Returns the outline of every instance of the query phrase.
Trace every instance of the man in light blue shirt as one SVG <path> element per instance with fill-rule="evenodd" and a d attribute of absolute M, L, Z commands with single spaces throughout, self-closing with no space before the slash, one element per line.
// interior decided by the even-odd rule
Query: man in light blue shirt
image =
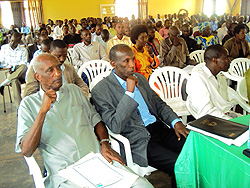
<path fill-rule="evenodd" d="M 22 23 L 21 32 L 22 34 L 26 34 L 27 35 L 31 33 L 29 32 L 31 32 L 29 27 L 27 27 L 25 23 Z"/>
<path fill-rule="evenodd" d="M 140 166 L 144 167 L 148 165 L 152 166 L 173 176 L 172 187 L 176 186 L 174 175 L 174 164 L 183 146 L 185 139 L 189 132 L 182 123 L 176 114 L 157 94 L 152 91 L 143 75 L 134 72 L 135 65 L 133 52 L 129 46 L 123 44 L 119 44 L 112 47 L 109 54 L 110 63 L 114 69 L 109 76 L 98 83 L 92 90 L 92 98 L 97 110 L 101 116 L 104 122 L 112 132 L 122 135 L 128 139 L 130 143 L 133 161 Z"/>

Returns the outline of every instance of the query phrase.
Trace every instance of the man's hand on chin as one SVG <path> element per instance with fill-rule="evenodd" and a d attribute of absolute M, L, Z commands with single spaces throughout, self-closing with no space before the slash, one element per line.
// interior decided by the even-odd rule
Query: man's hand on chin
<path fill-rule="evenodd" d="M 181 122 L 176 122 L 178 123 L 175 123 L 174 127 L 175 133 L 177 136 L 178 140 L 182 139 L 181 138 L 181 134 L 182 135 L 186 138 L 190 131 L 187 129 L 186 130 L 186 126 Z"/>

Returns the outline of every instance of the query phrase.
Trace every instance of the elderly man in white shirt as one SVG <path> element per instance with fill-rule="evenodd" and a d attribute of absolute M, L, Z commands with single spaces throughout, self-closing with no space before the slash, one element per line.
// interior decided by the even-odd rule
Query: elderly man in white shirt
<path fill-rule="evenodd" d="M 95 41 L 91 41 L 91 34 L 89 30 L 85 29 L 82 31 L 81 32 L 81 37 L 83 40 L 84 41 L 75 45 L 74 44 L 73 50 L 72 59 L 74 66 L 78 66 L 79 67 L 85 63 L 91 60 L 97 60 L 95 59 L 103 60 L 107 60 L 107 56 L 105 51 L 103 47 L 100 43 Z"/>
<path fill-rule="evenodd" d="M 187 95 L 188 93 L 187 102 L 187 107 L 189 111 L 196 119 L 201 117 L 207 114 L 226 119 L 231 119 L 240 115 L 230 110 L 234 106 L 228 100 L 227 85 L 225 77 L 222 75 L 221 71 L 227 71 L 229 67 L 230 63 L 226 49 L 220 45 L 212 45 L 207 48 L 204 55 L 205 63 L 202 63 L 196 66 L 192 71 L 190 78 L 187 83 Z"/>
<path fill-rule="evenodd" d="M 1 47 L 0 56 L 0 68 L 10 68 L 10 73 L 7 78 L 1 83 L 0 84 L 0 94 L 3 95 L 4 89 L 5 86 L 9 83 L 11 83 L 13 91 L 14 99 L 14 104 L 18 107 L 21 100 L 21 82 L 24 81 L 27 68 L 26 64 L 28 60 L 28 53 L 26 49 L 19 44 L 21 40 L 21 34 L 16 32 L 13 35 L 9 44 L 6 44 Z"/>

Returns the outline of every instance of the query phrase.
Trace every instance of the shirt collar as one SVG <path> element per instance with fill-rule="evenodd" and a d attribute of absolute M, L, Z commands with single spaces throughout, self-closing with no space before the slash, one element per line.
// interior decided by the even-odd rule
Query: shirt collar
<path fill-rule="evenodd" d="M 11 44 L 9 44 L 9 49 L 10 49 L 14 51 L 15 50 L 19 50 L 21 46 L 20 45 L 19 43 L 17 46 L 14 50 L 13 49 L 11 48 Z"/>
<path fill-rule="evenodd" d="M 121 78 L 115 73 L 114 69 L 113 68 L 112 72 L 120 84 L 122 86 L 126 86 L 126 81 Z"/>
<path fill-rule="evenodd" d="M 56 96 L 57 94 L 56 101 L 59 102 L 59 99 L 61 95 L 60 93 L 63 93 L 64 90 L 63 85 L 58 89 L 60 90 L 56 91 Z M 40 85 L 40 88 L 39 93 L 41 98 L 43 98 L 44 94 L 45 93 L 41 87 Z"/>
<path fill-rule="evenodd" d="M 125 39 L 125 38 L 124 34 L 121 40 L 117 37 L 117 36 L 116 34 L 114 38 L 116 40 L 120 40 L 121 41 Z"/>
<path fill-rule="evenodd" d="M 211 77 L 215 78 L 213 74 L 211 72 L 209 68 L 208 68 L 205 64 L 202 68 L 204 72 L 208 75 L 208 78 L 212 78 Z"/>
<path fill-rule="evenodd" d="M 87 46 L 84 42 L 82 42 L 82 46 L 85 47 L 86 45 L 87 47 L 93 45 L 93 44 L 92 40 L 91 43 Z"/>

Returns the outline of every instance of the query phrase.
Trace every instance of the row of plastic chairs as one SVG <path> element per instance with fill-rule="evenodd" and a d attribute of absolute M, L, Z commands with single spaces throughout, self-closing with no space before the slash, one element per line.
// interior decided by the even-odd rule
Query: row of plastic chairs
<path fill-rule="evenodd" d="M 186 107 L 186 98 L 185 87 L 188 80 L 189 76 L 184 70 L 174 67 L 164 67 L 154 71 L 149 80 L 150 87 L 169 105 L 170 105 L 177 114 L 182 117 L 185 124 L 186 122 L 187 116 L 190 115 Z M 87 63 L 79 69 L 78 74 L 80 78 L 83 72 L 87 75 L 88 80 L 90 84 L 90 90 L 101 80 L 105 77 L 111 72 L 112 68 L 108 62 L 100 60 L 94 60 Z M 118 134 L 114 134 L 109 130 L 110 137 L 118 140 L 124 144 L 126 158 L 128 167 L 129 167 L 136 173 L 142 176 L 156 170 L 156 169 L 149 166 L 145 168 L 146 167 L 141 167 L 134 163 L 133 163 L 130 145 L 128 139 Z M 243 74 L 242 73 L 250 67 L 250 63 L 242 63 L 249 61 L 238 60 L 237 63 L 232 62 L 228 73 L 223 73 L 226 75 L 231 75 L 227 78 L 238 81 L 242 84 L 241 80 L 238 78 L 242 78 Z M 33 176 L 36 187 L 44 187 L 43 183 L 44 179 L 42 177 L 40 169 L 37 164 L 33 157 L 24 157 L 29 167 L 30 173 Z M 249 105 L 243 100 L 240 97 L 233 89 L 228 87 L 229 96 L 230 100 L 234 100 L 243 107 L 244 110 L 250 112 Z M 120 154 L 120 148 L 119 144 L 116 140 L 112 139 L 112 147 Z M 240 84 L 238 87 L 240 88 Z"/>

